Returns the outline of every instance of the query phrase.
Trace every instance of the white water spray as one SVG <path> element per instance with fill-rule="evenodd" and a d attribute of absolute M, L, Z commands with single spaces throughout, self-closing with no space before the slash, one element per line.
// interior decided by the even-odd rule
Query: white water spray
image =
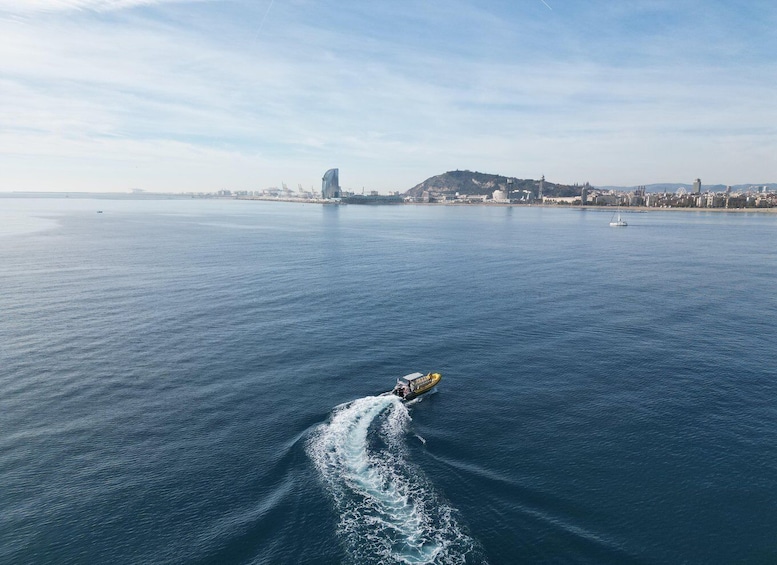
<path fill-rule="evenodd" d="M 453 517 L 453 510 L 440 501 L 421 472 L 410 464 L 405 456 L 404 437 L 410 418 L 407 408 L 396 396 L 364 397 L 337 408 L 328 423 L 320 426 L 308 445 L 308 450 L 340 515 L 339 533 L 350 556 L 356 563 L 464 563 L 466 554 L 473 548 L 473 541 L 463 533 Z"/>

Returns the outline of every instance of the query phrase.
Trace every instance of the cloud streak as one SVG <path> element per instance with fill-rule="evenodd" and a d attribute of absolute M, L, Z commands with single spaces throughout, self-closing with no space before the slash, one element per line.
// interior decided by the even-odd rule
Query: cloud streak
<path fill-rule="evenodd" d="M 68 4 L 72 11 L 24 17 L 0 16 L 0 133 L 0 191 L 62 184 L 64 189 L 175 189 L 261 188 L 281 182 L 317 184 L 323 169 L 340 166 L 344 185 L 401 191 L 431 175 L 457 167 L 527 177 L 545 175 L 553 181 L 632 184 L 703 177 L 711 182 L 732 182 L 771 174 L 776 145 L 777 106 L 768 77 L 775 76 L 777 64 L 763 55 L 775 42 L 755 24 L 738 34 L 719 34 L 721 21 L 710 15 L 697 31 L 715 40 L 682 34 L 691 18 L 665 2 L 639 3 L 640 10 L 603 3 L 586 9 L 570 7 L 548 18 L 547 9 L 522 6 L 507 12 L 488 11 L 468 2 L 451 2 L 452 15 L 421 2 L 412 11 L 355 4 L 342 13 L 330 14 L 302 0 L 257 6 L 198 3 L 196 8 L 163 1 L 145 7 L 138 1 L 84 0 L 40 5 Z M 744 42 L 754 40 L 759 46 L 735 57 Z M 763 3 L 763 19 L 774 18 L 774 9 Z M 467 36 L 454 35 L 465 19 Z M 592 25 L 583 34 L 576 26 Z M 657 25 L 669 17 L 672 26 Z"/>
<path fill-rule="evenodd" d="M 0 0 L 0 13 L 27 14 L 39 12 L 62 12 L 88 10 L 100 12 L 121 10 L 144 6 L 150 6 L 156 4 L 167 4 L 189 2 L 193 0 L 26 0 L 22 1 L 16 0 Z"/>

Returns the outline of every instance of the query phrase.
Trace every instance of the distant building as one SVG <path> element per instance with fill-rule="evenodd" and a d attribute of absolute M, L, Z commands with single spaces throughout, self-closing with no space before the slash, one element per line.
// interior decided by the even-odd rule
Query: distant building
<path fill-rule="evenodd" d="M 493 201 L 498 202 L 509 202 L 506 191 L 499 190 L 495 190 L 492 195 L 492 197 Z"/>
<path fill-rule="evenodd" d="M 334 168 L 327 171 L 322 178 L 322 196 L 324 199 L 341 198 L 341 190 L 339 184 L 339 169 Z"/>
<path fill-rule="evenodd" d="M 594 202 L 597 205 L 613 206 L 618 204 L 618 196 L 612 192 L 608 194 L 600 194 L 595 197 Z"/>
<path fill-rule="evenodd" d="M 711 208 L 716 208 L 721 207 L 725 204 L 725 199 L 721 196 L 714 193 L 706 193 L 706 198 L 704 203 L 704 207 Z"/>
<path fill-rule="evenodd" d="M 534 200 L 534 194 L 529 190 L 517 190 L 519 191 L 514 191 L 513 195 L 513 199 L 519 202 L 524 203 L 532 203 Z"/>
<path fill-rule="evenodd" d="M 701 181 L 698 177 L 694 182 L 693 185 L 693 193 L 698 194 L 702 193 L 701 192 Z"/>

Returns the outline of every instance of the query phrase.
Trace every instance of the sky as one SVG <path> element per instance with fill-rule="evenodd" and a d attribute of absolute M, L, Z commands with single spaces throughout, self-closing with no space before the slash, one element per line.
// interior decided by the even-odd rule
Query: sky
<path fill-rule="evenodd" d="M 0 191 L 102 191 L 209 192 L 223 189 L 256 190 L 282 186 L 320 189 L 324 171 L 339 167 L 341 187 L 351 190 L 404 191 L 434 175 L 457 169 L 566 183 L 629 186 L 662 182 L 725 184 L 777 182 L 777 2 L 770 0 L 397 0 L 0 0 Z"/>

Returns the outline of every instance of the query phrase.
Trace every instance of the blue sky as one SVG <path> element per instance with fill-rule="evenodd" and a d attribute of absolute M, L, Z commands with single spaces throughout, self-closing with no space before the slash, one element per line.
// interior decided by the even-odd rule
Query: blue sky
<path fill-rule="evenodd" d="M 286 184 L 318 189 L 325 169 L 339 166 L 341 185 L 354 190 L 405 190 L 435 174 L 458 168 L 566 183 L 631 185 L 661 182 L 747 183 L 777 182 L 777 4 L 772 0 L 739 1 L 653 0 L 394 1 L 390 2 L 281 0 L 0 0 L 0 190 L 128 191 L 132 187 L 155 191 L 213 191 L 223 188 L 253 190 Z"/>

